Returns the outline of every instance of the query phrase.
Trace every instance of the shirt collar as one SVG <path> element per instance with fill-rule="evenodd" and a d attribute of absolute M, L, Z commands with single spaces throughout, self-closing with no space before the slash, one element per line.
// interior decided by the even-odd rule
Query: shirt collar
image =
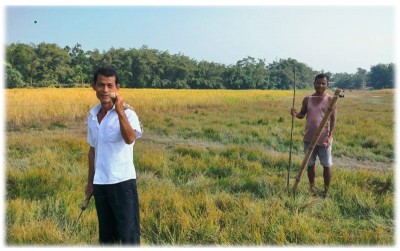
<path fill-rule="evenodd" d="M 90 114 L 96 119 L 97 119 L 97 115 L 100 111 L 101 108 L 101 104 L 99 104 L 97 105 L 90 110 Z M 113 110 L 115 109 L 115 103 L 112 108 L 112 110 L 111 108 L 108 112 L 107 110 L 107 114 Z"/>
<path fill-rule="evenodd" d="M 101 104 L 99 104 L 97 105 L 90 110 L 90 114 L 94 117 L 96 117 L 99 112 L 101 108 Z"/>

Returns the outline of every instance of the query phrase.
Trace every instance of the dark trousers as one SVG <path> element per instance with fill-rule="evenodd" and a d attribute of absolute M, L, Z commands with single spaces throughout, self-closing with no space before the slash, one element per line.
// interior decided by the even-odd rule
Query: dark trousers
<path fill-rule="evenodd" d="M 95 200 L 96 209 L 98 217 L 99 229 L 99 239 L 101 244 L 109 245 L 111 244 L 140 245 L 140 232 L 139 209 L 139 203 L 136 182 L 135 178 L 120 183 L 108 185 L 94 185 L 94 189 L 93 193 Z"/>

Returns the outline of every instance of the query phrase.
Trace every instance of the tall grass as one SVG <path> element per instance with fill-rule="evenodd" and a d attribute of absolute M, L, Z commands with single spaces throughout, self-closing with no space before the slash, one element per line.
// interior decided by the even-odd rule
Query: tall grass
<path fill-rule="evenodd" d="M 334 177 L 329 198 L 325 199 L 308 194 L 308 179 L 304 176 L 295 195 L 286 189 L 291 118 L 289 113 L 292 93 L 288 91 L 170 90 L 120 90 L 125 100 L 135 108 L 144 126 L 144 135 L 135 145 L 135 163 L 137 170 L 141 220 L 142 242 L 145 246 L 161 245 L 276 246 L 326 245 L 331 246 L 389 246 L 394 244 L 394 179 L 392 166 L 394 162 L 393 91 L 351 92 L 338 102 L 338 118 L 334 144 Z M 18 89 L 6 91 L 7 105 L 6 116 L 6 239 L 7 245 L 97 245 L 97 219 L 93 200 L 76 225 L 84 197 L 87 174 L 86 118 L 89 108 L 97 103 L 94 93 L 91 89 Z M 294 149 L 290 185 L 303 158 L 301 139 L 305 121 L 296 120 L 294 131 Z M 323 187 L 322 168 L 318 166 L 316 182 L 321 193 Z M 299 109 L 302 97 L 310 92 L 298 93 L 295 106 Z"/>

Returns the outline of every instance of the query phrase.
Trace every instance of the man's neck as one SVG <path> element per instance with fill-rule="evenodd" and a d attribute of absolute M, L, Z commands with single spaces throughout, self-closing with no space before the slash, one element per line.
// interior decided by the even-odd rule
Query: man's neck
<path fill-rule="evenodd" d="M 316 92 L 312 95 L 315 96 L 321 96 L 321 97 L 326 95 L 326 93 L 324 92 Z"/>
<path fill-rule="evenodd" d="M 100 113 L 106 114 L 107 112 L 113 108 L 113 104 L 110 102 L 108 103 L 103 103 L 101 104 L 101 108 L 99 112 Z"/>

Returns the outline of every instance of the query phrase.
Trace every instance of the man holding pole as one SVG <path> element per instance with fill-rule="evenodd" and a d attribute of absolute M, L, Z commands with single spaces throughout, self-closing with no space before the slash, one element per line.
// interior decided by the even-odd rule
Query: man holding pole
<path fill-rule="evenodd" d="M 328 109 L 333 97 L 325 92 L 329 86 L 329 77 L 324 74 L 320 74 L 315 77 L 314 84 L 315 93 L 304 98 L 302 102 L 301 112 L 297 112 L 293 107 L 291 110 L 291 114 L 300 120 L 306 117 L 306 122 L 305 131 L 303 139 L 304 145 L 304 152 L 306 153 L 317 130 L 325 115 L 328 111 Z M 331 167 L 332 165 L 332 156 L 331 154 L 333 138 L 333 132 L 335 127 L 337 110 L 335 105 L 328 121 L 322 130 L 314 150 L 311 155 L 310 159 L 307 164 L 308 167 L 307 172 L 310 185 L 310 192 L 314 194 L 316 193 L 315 182 L 315 175 L 316 171 L 315 166 L 317 155 L 319 158 L 320 162 L 324 169 L 323 173 L 324 183 L 324 189 L 323 196 L 324 198 L 328 197 L 329 186 L 331 181 L 332 175 Z"/>

